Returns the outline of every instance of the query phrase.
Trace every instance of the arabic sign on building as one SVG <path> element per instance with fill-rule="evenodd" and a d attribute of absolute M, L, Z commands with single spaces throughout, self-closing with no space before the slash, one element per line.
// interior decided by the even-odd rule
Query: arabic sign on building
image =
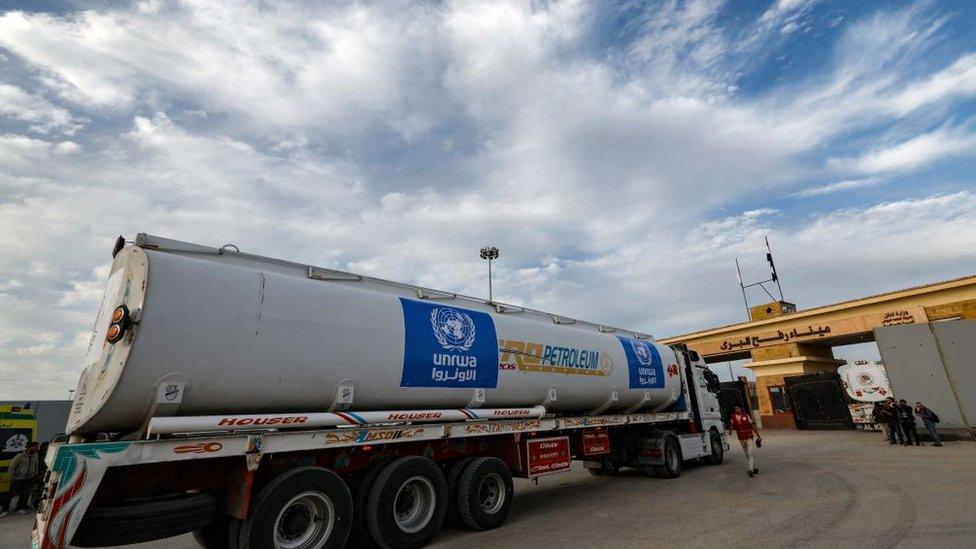
<path fill-rule="evenodd" d="M 703 355 L 719 355 L 790 343 L 815 343 L 820 340 L 863 333 L 870 333 L 875 327 L 911 324 L 928 321 L 922 306 L 913 306 L 894 309 L 870 314 L 812 322 L 799 319 L 788 323 L 789 317 L 781 317 L 785 326 L 776 330 L 762 331 L 741 334 L 734 337 L 693 344 L 693 348 Z"/>

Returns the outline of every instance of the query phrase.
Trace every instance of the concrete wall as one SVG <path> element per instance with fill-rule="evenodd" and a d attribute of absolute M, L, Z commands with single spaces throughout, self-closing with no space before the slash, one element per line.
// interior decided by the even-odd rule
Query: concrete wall
<path fill-rule="evenodd" d="M 941 350 L 948 376 L 952 385 L 955 389 L 955 394 L 962 413 L 968 420 L 970 427 L 976 427 L 976 320 L 933 323 L 932 326 Z"/>
<path fill-rule="evenodd" d="M 38 425 L 38 442 L 48 442 L 56 435 L 64 432 L 67 422 L 68 415 L 72 400 L 38 400 L 36 401 L 0 401 L 4 405 L 16 405 L 23 406 L 29 403 L 35 414 Z"/>
<path fill-rule="evenodd" d="M 976 356 L 976 321 L 950 321 L 936 323 L 918 324 L 878 328 L 874 330 L 876 340 L 887 371 L 895 398 L 903 398 L 913 404 L 917 401 L 922 401 L 939 415 L 942 421 L 939 426 L 940 431 L 963 433 L 972 427 L 974 417 L 971 408 L 976 397 L 976 368 L 973 361 Z M 960 402 L 966 403 L 961 409 Z"/>

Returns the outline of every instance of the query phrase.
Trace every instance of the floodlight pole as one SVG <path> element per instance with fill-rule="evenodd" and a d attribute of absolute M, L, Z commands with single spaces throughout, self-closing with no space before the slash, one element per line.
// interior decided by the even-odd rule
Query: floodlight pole
<path fill-rule="evenodd" d="M 489 293 L 489 302 L 493 302 L 492 275 L 492 260 L 499 258 L 499 251 L 497 247 L 491 246 L 485 246 L 480 251 L 480 258 L 488 260 L 488 271 Z"/>

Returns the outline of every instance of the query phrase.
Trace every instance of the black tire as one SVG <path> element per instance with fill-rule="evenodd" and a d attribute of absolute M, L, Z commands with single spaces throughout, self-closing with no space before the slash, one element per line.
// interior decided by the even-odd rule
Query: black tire
<path fill-rule="evenodd" d="M 70 544 L 81 547 L 99 547 L 139 543 L 166 538 L 198 530 L 209 524 L 216 516 L 217 498 L 209 494 L 178 495 L 90 507 Z"/>
<path fill-rule="evenodd" d="M 664 472 L 664 467 L 659 465 L 654 465 L 650 466 L 644 466 L 643 471 L 644 475 L 651 478 L 663 478 L 665 473 Z"/>
<path fill-rule="evenodd" d="M 497 528 L 505 522 L 510 514 L 514 497 L 514 489 L 511 472 L 508 467 L 502 460 L 491 457 L 481 457 L 473 459 L 466 467 L 459 480 L 457 494 L 458 509 L 462 522 L 471 530 L 482 531 Z"/>
<path fill-rule="evenodd" d="M 671 479 L 676 478 L 680 475 L 682 466 L 682 457 L 680 447 L 676 439 L 672 436 L 667 436 L 664 441 L 664 451 L 663 449 L 664 464 L 659 467 L 659 472 L 661 477 Z"/>
<path fill-rule="evenodd" d="M 193 537 L 198 544 L 206 549 L 237 549 L 237 544 L 231 545 L 230 538 L 230 531 L 231 521 L 236 520 L 227 515 L 218 514 L 211 523 L 193 532 Z"/>
<path fill-rule="evenodd" d="M 417 548 L 428 544 L 433 539 L 444 520 L 447 510 L 447 483 L 441 470 L 431 459 L 417 456 L 409 456 L 395 460 L 385 467 L 376 479 L 370 491 L 367 505 L 366 516 L 370 537 L 381 549 L 393 549 Z"/>
<path fill-rule="evenodd" d="M 240 532 L 243 526 L 244 520 L 235 518 L 231 518 L 228 527 L 228 545 L 230 549 L 238 549 L 239 547 Z"/>
<path fill-rule="evenodd" d="M 335 473 L 319 467 L 299 467 L 285 472 L 269 481 L 251 502 L 248 517 L 240 527 L 238 549 L 262 549 L 274 547 L 282 525 L 296 536 L 304 535 L 301 530 L 312 537 L 302 549 L 337 549 L 344 546 L 351 528 L 353 511 L 352 497 L 344 481 Z M 330 520 L 324 525 L 318 525 L 324 515 Z"/>
<path fill-rule="evenodd" d="M 706 462 L 710 465 L 721 465 L 724 460 L 724 447 L 721 436 L 715 431 L 711 429 L 710 433 L 711 455 L 706 458 Z"/>
<path fill-rule="evenodd" d="M 376 464 L 370 468 L 360 481 L 356 488 L 354 495 L 354 533 L 364 547 L 369 548 L 376 546 L 370 537 L 366 517 L 366 511 L 370 491 L 375 482 L 375 480 L 389 462 L 384 462 Z"/>
<path fill-rule="evenodd" d="M 601 467 L 597 468 L 588 468 L 589 473 L 595 476 L 613 476 L 619 474 L 619 464 L 610 456 L 602 456 L 600 460 Z"/>
<path fill-rule="evenodd" d="M 460 478 L 466 467 L 475 457 L 463 457 L 456 461 L 449 470 L 446 479 L 448 490 L 448 497 L 447 514 L 445 519 L 445 523 L 452 524 L 461 524 L 461 519 L 458 510 L 457 499 L 457 489 Z"/>

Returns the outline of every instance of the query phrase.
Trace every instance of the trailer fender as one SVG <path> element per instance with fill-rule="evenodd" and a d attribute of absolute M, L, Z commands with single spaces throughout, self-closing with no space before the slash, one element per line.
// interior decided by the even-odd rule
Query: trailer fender
<path fill-rule="evenodd" d="M 106 442 L 51 446 L 46 460 L 51 470 L 47 490 L 49 494 L 48 500 L 38 513 L 34 532 L 32 536 L 32 545 L 44 549 L 60 549 L 66 547 L 76 532 L 108 467 L 133 463 L 137 457 L 131 455 L 132 442 Z"/>

